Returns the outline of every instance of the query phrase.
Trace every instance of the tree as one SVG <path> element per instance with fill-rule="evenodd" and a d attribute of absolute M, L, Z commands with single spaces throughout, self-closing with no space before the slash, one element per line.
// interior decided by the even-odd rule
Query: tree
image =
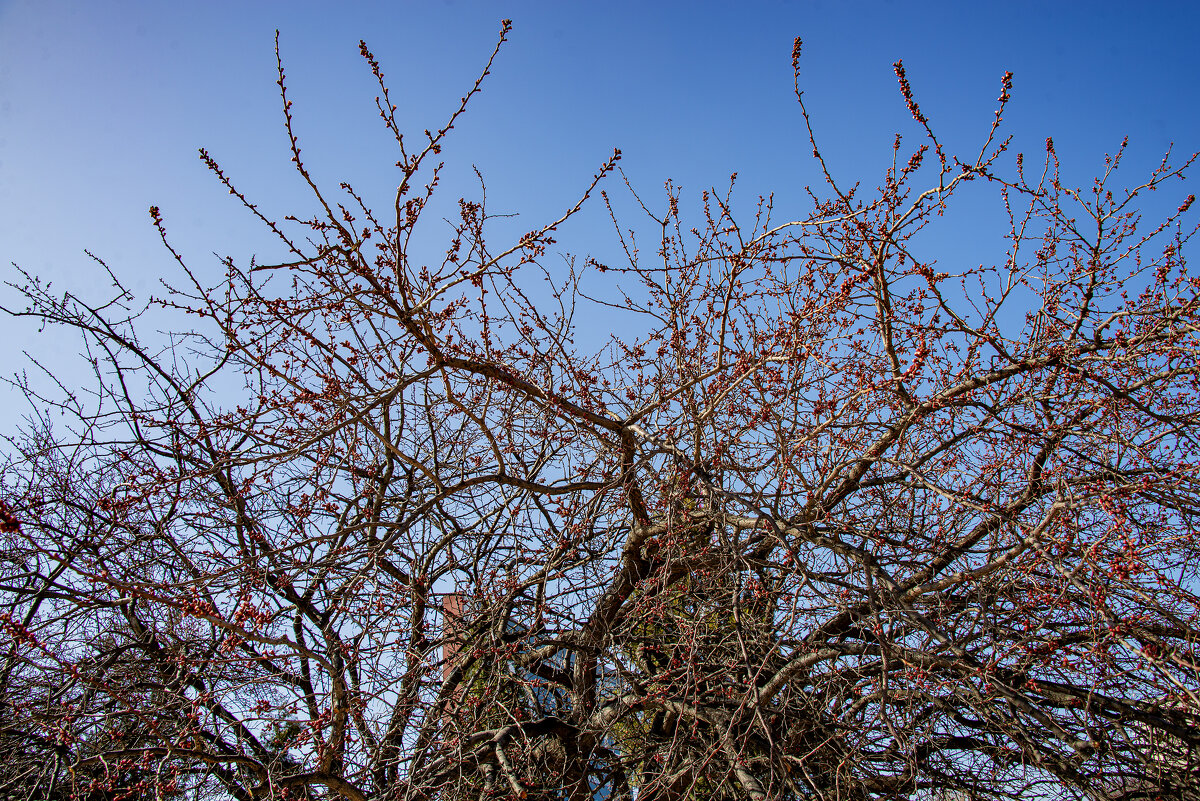
<path fill-rule="evenodd" d="M 484 236 L 495 225 L 483 200 L 462 200 L 443 250 L 429 249 L 441 145 L 488 74 L 493 58 L 443 128 L 406 138 L 375 56 L 361 49 L 380 86 L 379 114 L 399 147 L 395 204 L 373 211 L 349 186 L 321 187 L 301 159 L 281 63 L 279 78 L 292 159 L 320 214 L 276 221 L 263 214 L 205 151 L 205 164 L 290 253 L 277 264 L 229 261 L 211 282 L 170 244 L 159 209 L 150 213 L 180 271 L 169 294 L 141 306 L 114 274 L 114 296 L 89 301 L 25 275 L 8 313 L 79 331 L 93 380 L 58 376 L 59 395 L 24 384 L 35 409 L 3 463 L 3 654 L 0 729 L 6 751 L 35 754 L 37 770 L 4 769 L 8 795 L 130 798 L 159 791 L 240 799 L 629 798 L 1197 798 L 1200 667 L 1197 282 L 1186 269 L 1192 198 L 1154 219 L 1146 195 L 1171 191 L 1193 159 L 1163 164 L 1127 190 L 1117 185 L 1123 144 L 1087 189 L 1063 181 L 1052 141 L 1035 170 L 999 134 L 1012 76 L 976 156 L 956 157 L 940 142 L 896 64 L 919 144 L 897 142 L 877 189 L 843 185 L 827 168 L 810 126 L 811 147 L 826 180 L 807 214 L 783 216 L 766 200 L 739 212 L 729 192 L 707 192 L 692 226 L 673 187 L 637 239 L 619 227 L 615 259 L 546 266 L 557 235 L 616 167 L 618 151 L 560 217 L 501 246 Z M 970 268 L 934 263 L 938 225 L 966 194 L 991 194 L 1010 235 L 992 263 Z M 621 332 L 592 353 L 575 346 L 573 320 L 612 314 Z M 141 330 L 150 305 L 182 327 L 162 342 Z"/>

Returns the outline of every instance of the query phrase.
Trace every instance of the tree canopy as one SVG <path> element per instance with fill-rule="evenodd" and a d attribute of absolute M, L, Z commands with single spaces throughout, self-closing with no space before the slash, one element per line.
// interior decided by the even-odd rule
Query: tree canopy
<path fill-rule="evenodd" d="M 796 102 L 823 181 L 802 211 L 737 200 L 732 188 L 706 192 L 694 209 L 672 186 L 656 201 L 616 182 L 618 150 L 555 220 L 500 242 L 484 196 L 461 199 L 451 223 L 427 214 L 438 190 L 440 148 L 489 74 L 496 52 L 442 127 L 409 135 L 373 53 L 361 52 L 379 82 L 379 115 L 398 146 L 395 201 L 374 209 L 349 185 L 323 186 L 304 165 L 281 61 L 278 74 L 291 159 L 319 214 L 269 218 L 206 151 L 205 164 L 290 255 L 275 263 L 226 258 L 216 279 L 172 247 L 162 212 L 149 210 L 177 269 L 162 297 L 137 299 L 112 268 L 113 294 L 85 299 L 21 272 L 5 311 L 79 332 L 88 374 L 54 376 L 56 391 L 23 382 L 33 410 L 0 464 L 0 792 L 16 798 L 672 799 L 1195 798 L 1200 742 L 1199 287 L 1184 258 L 1196 224 L 1180 182 L 1193 160 L 1167 157 L 1149 175 L 1125 182 L 1119 148 L 1087 187 L 1063 181 L 1052 141 L 1033 159 L 1011 152 L 1002 125 L 1013 79 L 1004 75 L 995 117 L 969 155 L 956 155 L 937 138 L 898 62 L 894 69 L 914 127 L 875 186 L 843 183 L 826 165 L 800 89 L 800 41 L 795 42 Z M 939 230 L 965 196 L 990 196 L 1003 236 L 991 261 L 975 266 L 938 258 Z M 557 238 L 586 202 L 614 211 L 609 255 L 560 259 Z M 631 230 L 608 195 L 627 191 L 645 215 Z M 168 335 L 144 330 L 149 315 L 174 322 Z M 1180 195 L 1157 217 L 1149 193 Z"/>

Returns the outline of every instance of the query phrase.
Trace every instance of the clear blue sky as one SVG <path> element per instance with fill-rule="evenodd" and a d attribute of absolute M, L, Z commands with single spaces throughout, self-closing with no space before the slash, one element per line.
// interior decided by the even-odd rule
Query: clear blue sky
<path fill-rule="evenodd" d="M 630 178 L 652 197 L 667 177 L 685 186 L 685 199 L 739 171 L 743 199 L 774 190 L 786 216 L 801 216 L 802 187 L 816 181 L 791 92 L 790 53 L 793 36 L 804 37 L 803 87 L 836 171 L 875 183 L 894 131 L 911 131 L 890 65 L 902 57 L 922 106 L 952 148 L 971 149 L 987 129 L 1004 70 L 1017 74 L 1009 127 L 1021 148 L 1039 154 L 1045 136 L 1054 136 L 1070 179 L 1085 182 L 1125 134 L 1131 138 L 1131 166 L 1154 164 L 1172 141 L 1179 153 L 1200 150 L 1197 2 L 900 2 L 793 0 L 789 2 L 516 2 L 473 0 L 362 2 L 126 0 L 0 0 L 0 263 L 16 262 L 82 294 L 104 286 L 82 249 L 104 256 L 134 287 L 150 293 L 170 267 L 147 220 L 147 206 L 160 205 L 176 240 L 199 266 L 213 265 L 212 252 L 246 258 L 264 241 L 256 227 L 200 166 L 195 149 L 207 146 L 247 192 L 273 214 L 294 212 L 302 190 L 289 170 L 275 86 L 273 36 L 279 28 L 303 147 L 317 173 L 330 181 L 348 180 L 379 196 L 394 184 L 391 149 L 374 113 L 372 80 L 356 49 L 364 37 L 387 71 L 404 118 L 415 134 L 442 121 L 483 63 L 504 16 L 516 26 L 489 85 L 446 148 L 450 188 L 464 187 L 473 163 L 486 177 L 493 210 L 521 212 L 525 230 L 566 206 L 613 147 L 621 147 Z M 0 373 L 21 368 L 20 349 L 42 354 L 76 349 L 73 342 L 3 318 Z M 611 257 L 615 245 L 599 225 L 585 221 L 559 238 L 564 250 Z"/>

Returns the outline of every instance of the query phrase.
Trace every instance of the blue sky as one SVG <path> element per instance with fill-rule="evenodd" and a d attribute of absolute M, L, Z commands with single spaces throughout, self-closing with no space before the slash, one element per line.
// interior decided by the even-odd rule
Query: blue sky
<path fill-rule="evenodd" d="M 503 17 L 514 19 L 513 33 L 483 94 L 447 145 L 448 191 L 470 191 L 472 164 L 484 174 L 493 211 L 519 212 L 526 231 L 568 205 L 614 146 L 624 150 L 624 168 L 639 190 L 654 198 L 668 177 L 684 187 L 684 202 L 736 171 L 747 208 L 758 193 L 776 192 L 782 216 L 803 216 L 803 187 L 817 181 L 791 91 L 790 53 L 793 36 L 803 36 L 802 84 L 833 168 L 847 178 L 876 182 L 895 131 L 912 132 L 890 65 L 903 58 L 922 107 L 951 148 L 977 149 L 991 119 L 1003 71 L 1017 75 L 1008 128 L 1020 149 L 1039 154 L 1046 136 L 1054 136 L 1069 180 L 1086 182 L 1125 134 L 1131 138 L 1129 181 L 1156 162 L 1172 141 L 1180 154 L 1200 149 L 1196 2 L 817 2 L 467 2 L 241 2 L 0 0 L 0 262 L 21 265 L 83 295 L 104 290 L 102 276 L 83 254 L 84 247 L 102 256 L 137 290 L 149 293 L 171 266 L 148 222 L 147 206 L 160 205 L 175 240 L 200 268 L 215 266 L 212 253 L 248 258 L 268 240 L 200 165 L 195 149 L 205 146 L 268 213 L 280 215 L 308 208 L 287 159 L 276 91 L 272 37 L 278 27 L 302 144 L 316 174 L 330 182 L 347 180 L 381 198 L 395 182 L 392 150 L 373 109 L 373 80 L 356 51 L 363 37 L 381 61 L 412 133 L 441 123 L 485 61 Z M 20 321 L 0 319 L 0 373 L 22 368 L 21 349 L 44 355 L 76 350 L 73 342 Z M 604 258 L 616 252 L 597 212 L 560 236 L 562 250 Z M 969 230 L 946 244 L 948 257 L 971 249 Z"/>

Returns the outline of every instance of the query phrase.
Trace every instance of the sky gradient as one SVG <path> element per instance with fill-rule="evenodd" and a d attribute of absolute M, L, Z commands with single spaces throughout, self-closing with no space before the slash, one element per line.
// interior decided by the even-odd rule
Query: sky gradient
<path fill-rule="evenodd" d="M 568 207 L 614 147 L 623 149 L 625 171 L 640 193 L 656 199 L 668 177 L 684 187 L 684 205 L 736 171 L 747 210 L 758 194 L 776 193 L 779 218 L 804 216 L 804 186 L 818 182 L 792 92 L 790 60 L 793 36 L 805 39 L 801 83 L 833 170 L 847 179 L 877 183 L 896 131 L 915 136 L 890 65 L 903 58 L 918 99 L 951 151 L 977 151 L 990 123 L 1004 70 L 1016 73 L 1007 129 L 1019 150 L 1040 154 L 1046 136 L 1054 136 L 1068 181 L 1086 182 L 1126 134 L 1131 140 L 1125 181 L 1140 179 L 1172 143 L 1180 156 L 1200 149 L 1200 76 L 1196 60 L 1198 11 L 1194 2 L 773 2 L 405 2 L 373 3 L 0 0 L 0 262 L 18 264 L 80 294 L 103 293 L 107 278 L 82 252 L 86 248 L 104 258 L 138 292 L 151 293 L 172 267 L 146 215 L 149 205 L 160 205 L 173 239 L 199 268 L 219 268 L 213 253 L 245 260 L 270 241 L 196 159 L 203 146 L 270 216 L 305 211 L 309 203 L 289 165 L 275 80 L 274 34 L 278 30 L 301 142 L 314 173 L 329 183 L 348 180 L 370 197 L 385 198 L 395 185 L 394 152 L 374 111 L 374 83 L 357 50 L 363 37 L 381 62 L 411 133 L 440 125 L 487 59 L 503 17 L 513 18 L 514 29 L 489 82 L 446 146 L 446 195 L 474 191 L 472 164 L 483 173 L 492 211 L 521 213 L 517 227 L 528 231 Z M 22 350 L 53 360 L 77 350 L 74 339 L 3 317 L 0 374 L 23 368 Z M 617 247 L 598 207 L 559 237 L 562 251 L 613 258 Z M 996 243 L 977 244 L 966 224 L 959 240 L 945 242 L 947 258 L 973 258 Z"/>

